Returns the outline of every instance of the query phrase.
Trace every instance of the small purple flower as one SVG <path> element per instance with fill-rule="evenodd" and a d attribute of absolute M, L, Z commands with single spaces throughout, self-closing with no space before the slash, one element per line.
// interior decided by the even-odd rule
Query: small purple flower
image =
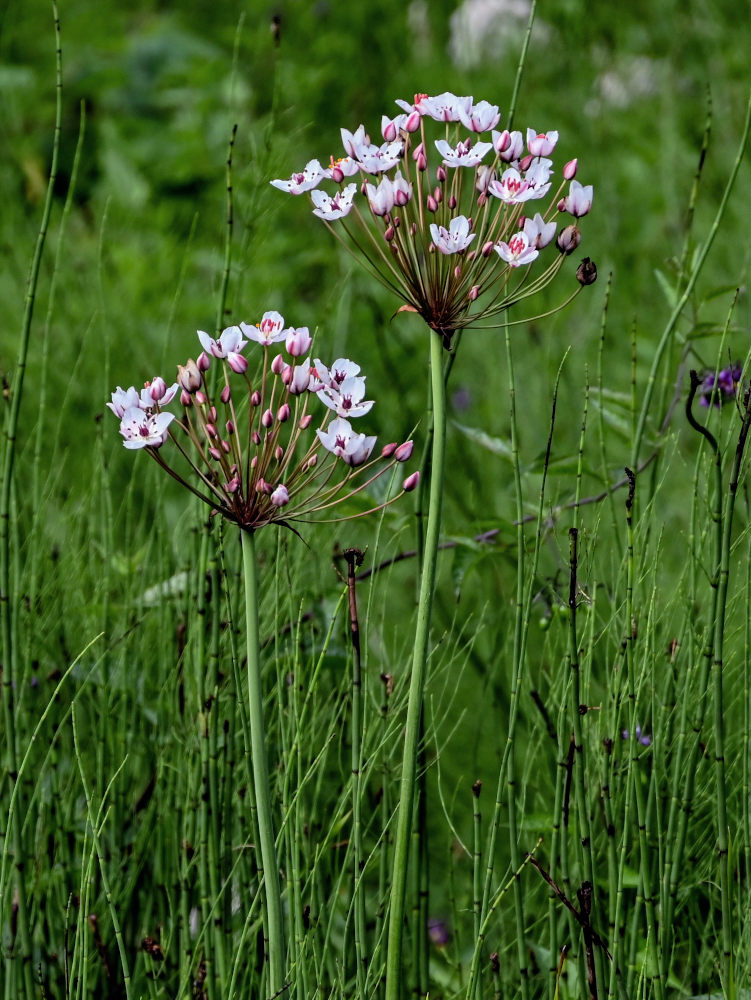
<path fill-rule="evenodd" d="M 444 947 L 449 943 L 451 936 L 447 926 L 445 922 L 439 918 L 430 918 L 428 921 L 428 934 L 432 943 L 437 947 Z"/>
<path fill-rule="evenodd" d="M 713 404 L 717 409 L 735 397 L 737 388 L 741 378 L 742 366 L 738 363 L 734 363 L 719 371 L 716 376 L 714 372 L 707 372 L 699 388 L 700 404 L 706 408 Z"/>
<path fill-rule="evenodd" d="M 635 728 L 635 736 L 637 741 L 644 746 L 650 746 L 652 741 L 652 737 L 643 732 L 640 725 L 638 723 Z M 628 740 L 630 735 L 629 729 L 624 729 L 621 735 L 624 740 Z"/>

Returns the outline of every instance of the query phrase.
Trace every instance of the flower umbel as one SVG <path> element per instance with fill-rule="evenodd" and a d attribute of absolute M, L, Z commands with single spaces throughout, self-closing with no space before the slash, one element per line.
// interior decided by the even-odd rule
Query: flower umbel
<path fill-rule="evenodd" d="M 591 210 L 593 187 L 576 181 L 577 159 L 564 163 L 556 184 L 552 157 L 559 139 L 558 132 L 528 128 L 525 132 L 496 131 L 501 116 L 497 106 L 446 92 L 436 97 L 418 94 L 412 103 L 396 100 L 403 113 L 381 119 L 382 145 L 373 144 L 363 124 L 353 132 L 341 129 L 345 156 L 320 172 L 315 159 L 290 181 L 272 180 L 275 187 L 294 194 L 309 190 L 314 212 L 355 255 L 363 253 L 370 270 L 403 301 L 405 307 L 420 314 L 430 327 L 440 333 L 447 348 L 455 331 L 497 314 L 544 287 L 552 280 L 581 236 L 576 226 L 564 227 L 565 237 L 556 239 L 559 215 L 566 212 L 577 221 Z M 326 180 L 339 186 L 332 196 L 317 187 Z M 593 267 L 575 293 L 597 276 Z M 526 212 L 527 202 L 535 202 L 534 211 Z M 428 128 L 440 133 L 429 140 Z M 359 184 L 347 181 L 359 173 Z"/>
<path fill-rule="evenodd" d="M 334 521 L 347 518 L 335 509 L 352 496 L 365 492 L 373 481 L 411 456 L 411 442 L 387 444 L 379 455 L 371 459 L 377 438 L 355 431 L 349 421 L 369 412 L 374 401 L 365 399 L 365 379 L 356 363 L 341 357 L 330 367 L 299 356 L 312 346 L 307 327 L 286 328 L 281 314 L 269 311 L 257 325 L 243 324 L 226 328 L 217 339 L 199 330 L 198 335 L 203 351 L 197 360 L 178 366 L 178 381 L 169 388 L 158 376 L 140 393 L 133 387 L 116 389 L 108 406 L 120 420 L 120 431 L 127 449 L 145 449 L 172 476 L 224 517 L 250 532 L 271 522 L 289 526 L 290 522 L 312 520 L 316 512 L 332 512 Z M 250 342 L 259 355 L 256 374 L 252 380 L 244 351 Z M 164 409 L 181 387 L 182 419 Z M 414 473 L 387 503 L 414 488 Z M 272 355 L 272 345 L 285 340 L 287 360 L 283 354 Z M 205 373 L 218 364 L 220 369 L 209 385 Z M 174 446 L 168 463 L 163 448 L 170 439 Z"/>

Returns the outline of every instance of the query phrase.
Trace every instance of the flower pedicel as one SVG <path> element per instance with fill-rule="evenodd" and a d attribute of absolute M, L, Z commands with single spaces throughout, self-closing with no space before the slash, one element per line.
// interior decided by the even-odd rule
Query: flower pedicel
<path fill-rule="evenodd" d="M 592 208 L 593 188 L 576 180 L 577 159 L 564 164 L 557 185 L 552 157 L 558 141 L 558 131 L 497 131 L 501 115 L 496 105 L 446 93 L 436 96 L 416 95 L 414 102 L 396 101 L 403 113 L 381 120 L 382 144 L 373 143 L 361 124 L 354 133 L 341 129 L 345 155 L 324 169 L 316 159 L 288 180 L 271 180 L 273 186 L 293 195 L 309 194 L 314 212 L 350 250 L 364 254 L 368 269 L 403 300 L 403 309 L 418 312 L 449 348 L 454 332 L 499 313 L 547 285 L 557 273 L 565 257 L 576 250 L 582 237 L 577 222 Z M 589 266 L 576 272 L 580 285 L 591 284 L 596 278 L 596 266 L 587 260 Z M 428 138 L 426 124 L 441 123 L 441 138 Z M 332 195 L 319 187 L 328 180 L 339 186 Z M 570 215 L 575 221 L 558 229 L 561 213 Z M 546 250 L 555 240 L 558 253 Z"/>
<path fill-rule="evenodd" d="M 244 323 L 226 328 L 217 339 L 199 330 L 202 353 L 178 367 L 178 380 L 170 387 L 158 376 L 141 390 L 116 388 L 107 405 L 118 418 L 126 449 L 145 449 L 172 476 L 219 513 L 248 532 L 267 524 L 309 520 L 317 512 L 330 510 L 353 495 L 363 492 L 376 478 L 411 456 L 412 442 L 386 445 L 375 459 L 371 458 L 377 439 L 355 430 L 349 421 L 369 413 L 374 401 L 366 399 L 365 379 L 358 365 L 348 359 L 337 359 L 330 367 L 302 355 L 310 350 L 312 339 L 307 328 L 285 327 L 283 316 L 272 310 L 256 326 Z M 255 382 L 248 377 L 249 362 L 243 352 L 252 340 L 264 350 Z M 161 450 L 170 438 L 192 476 L 168 463 Z M 215 362 L 221 362 L 214 396 L 204 375 Z M 164 408 L 179 394 L 184 409 L 182 419 Z M 405 478 L 402 493 L 416 488 L 419 472 Z M 314 413 L 309 411 L 311 397 L 318 397 L 313 406 L 320 416 L 313 432 Z M 287 358 L 281 352 L 272 356 L 272 346 L 283 341 Z M 237 382 L 244 383 L 245 399 L 238 395 Z"/>

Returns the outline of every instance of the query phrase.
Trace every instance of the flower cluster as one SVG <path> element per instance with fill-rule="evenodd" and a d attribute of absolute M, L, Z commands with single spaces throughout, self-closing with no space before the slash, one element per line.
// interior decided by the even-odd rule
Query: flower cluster
<path fill-rule="evenodd" d="M 717 372 L 711 371 L 705 374 L 698 388 L 698 393 L 701 405 L 705 407 L 712 405 L 719 408 L 735 398 L 742 372 L 742 366 L 738 363 L 733 363 Z"/>
<path fill-rule="evenodd" d="M 404 308 L 419 313 L 431 328 L 441 333 L 448 347 L 454 331 L 501 311 L 545 286 L 557 273 L 565 256 L 574 252 L 582 239 L 577 223 L 592 208 L 593 188 L 576 180 L 577 160 L 563 165 L 560 182 L 554 187 L 553 155 L 559 132 L 497 130 L 501 115 L 496 105 L 446 93 L 436 96 L 416 95 L 413 103 L 397 100 L 402 113 L 381 119 L 382 143 L 374 143 L 361 124 L 354 133 L 341 129 L 344 155 L 324 167 L 315 159 L 287 180 L 271 180 L 273 186 L 294 195 L 309 193 L 315 213 L 340 237 L 340 228 L 367 259 L 372 271 L 404 301 Z M 428 140 L 426 125 L 432 122 L 441 123 L 441 138 Z M 596 279 L 596 270 L 591 262 L 585 273 L 587 285 Z M 326 180 L 338 186 L 332 195 L 319 187 Z M 558 227 L 560 214 L 571 216 L 571 221 Z M 544 253 L 555 241 L 559 254 Z"/>
<path fill-rule="evenodd" d="M 222 515 L 249 531 L 267 524 L 306 520 L 317 511 L 330 510 L 344 500 L 367 489 L 372 482 L 397 463 L 406 462 L 412 454 L 412 441 L 387 444 L 376 458 L 372 458 L 377 438 L 355 431 L 350 421 L 368 413 L 374 402 L 366 399 L 365 378 L 352 360 L 341 358 L 329 366 L 307 355 L 313 342 L 307 327 L 287 327 L 279 312 L 267 312 L 256 326 L 244 323 L 226 328 L 217 338 L 198 330 L 202 353 L 178 367 L 177 381 L 168 387 L 163 377 L 154 377 L 142 390 L 117 388 L 107 405 L 118 418 L 126 449 L 145 449 L 171 475 Z M 262 349 L 255 378 L 251 381 L 248 358 L 243 352 L 251 341 Z M 171 438 L 176 453 L 168 465 L 161 448 Z M 416 472 L 404 479 L 402 492 L 414 489 L 420 475 Z M 165 409 L 178 395 L 184 411 L 181 417 Z M 318 425 L 313 433 L 314 413 L 310 411 L 312 397 L 317 397 Z M 283 342 L 285 353 L 274 353 L 273 345 Z"/>

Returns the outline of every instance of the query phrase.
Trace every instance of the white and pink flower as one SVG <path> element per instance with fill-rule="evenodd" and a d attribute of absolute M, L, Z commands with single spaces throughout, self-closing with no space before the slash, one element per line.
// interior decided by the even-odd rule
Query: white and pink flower
<path fill-rule="evenodd" d="M 522 155 L 524 146 L 522 133 L 519 131 L 512 131 L 504 130 L 500 132 L 493 130 L 491 134 L 494 149 L 502 161 L 509 163 L 520 160 Z"/>
<path fill-rule="evenodd" d="M 356 157 L 360 166 L 366 173 L 377 174 L 386 172 L 398 164 L 402 158 L 404 149 L 404 142 L 400 139 L 378 146 L 371 144 L 363 145 L 359 149 Z"/>
<path fill-rule="evenodd" d="M 120 426 L 120 432 L 124 438 L 124 446 L 131 450 L 147 447 L 158 448 L 164 443 L 168 435 L 168 427 L 175 418 L 174 414 L 167 412 L 150 413 L 138 407 L 130 407 L 124 412 Z"/>
<path fill-rule="evenodd" d="M 323 387 L 318 396 L 326 406 L 336 412 L 339 417 L 353 418 L 367 414 L 375 403 L 371 400 L 364 400 L 365 391 L 365 377 L 349 376 L 336 386 Z"/>
<path fill-rule="evenodd" d="M 547 157 L 552 153 L 557 143 L 559 136 L 558 131 L 552 131 L 545 133 L 536 133 L 534 129 L 528 127 L 526 135 L 527 147 L 530 154 L 534 156 Z"/>
<path fill-rule="evenodd" d="M 434 244 L 440 252 L 447 255 L 465 251 L 477 234 L 470 232 L 470 220 L 464 216 L 459 216 L 451 220 L 449 229 L 431 223 L 430 232 Z"/>
<path fill-rule="evenodd" d="M 453 149 L 446 140 L 435 140 L 436 148 L 443 158 L 443 163 L 448 166 L 455 167 L 476 167 L 488 152 L 493 148 L 491 143 L 479 142 L 472 144 L 472 139 L 460 142 Z"/>
<path fill-rule="evenodd" d="M 382 217 L 389 214 L 393 209 L 395 202 L 395 197 L 394 186 L 389 177 L 385 176 L 381 179 L 377 187 L 369 183 L 366 186 L 365 191 L 371 210 L 374 215 Z"/>
<path fill-rule="evenodd" d="M 218 359 L 226 359 L 234 372 L 242 374 L 247 370 L 248 363 L 244 356 L 240 353 L 248 341 L 243 336 L 249 329 L 245 323 L 240 326 L 232 326 L 225 329 L 217 341 L 204 331 L 197 331 L 200 342 L 205 352 Z"/>
<path fill-rule="evenodd" d="M 299 357 L 308 352 L 312 342 L 312 338 L 307 327 L 289 328 L 286 332 L 285 346 L 288 354 L 294 357 Z"/>
<path fill-rule="evenodd" d="M 333 198 L 318 189 L 311 192 L 311 197 L 315 206 L 313 214 L 325 221 L 332 221 L 342 218 L 350 212 L 357 187 L 356 183 L 351 183 L 345 188 L 335 194 Z"/>
<path fill-rule="evenodd" d="M 524 233 L 528 240 L 530 246 L 539 250 L 542 249 L 551 243 L 555 236 L 556 228 L 556 221 L 546 223 L 540 214 L 537 212 L 533 218 L 527 218 L 524 222 L 523 229 Z"/>
<path fill-rule="evenodd" d="M 467 115 L 471 113 L 473 102 L 473 97 L 458 97 L 449 91 L 434 97 L 422 96 L 420 100 L 416 102 L 415 107 L 423 116 L 427 116 L 439 122 L 460 122 L 462 114 Z"/>
<path fill-rule="evenodd" d="M 479 133 L 495 129 L 501 117 L 498 106 L 492 105 L 484 99 L 470 106 L 469 112 L 462 106 L 459 110 L 460 120 L 464 126 L 472 131 Z"/>
<path fill-rule="evenodd" d="M 577 180 L 571 180 L 569 195 L 563 200 L 563 210 L 578 218 L 584 216 L 590 211 L 593 198 L 593 185 L 582 186 Z"/>
<path fill-rule="evenodd" d="M 277 179 L 271 181 L 272 186 L 294 195 L 298 195 L 315 188 L 326 175 L 326 173 L 317 159 L 309 161 L 303 171 L 292 174 L 289 180 Z"/>
<path fill-rule="evenodd" d="M 118 386 L 116 390 L 111 393 L 111 401 L 106 404 L 118 419 L 122 419 L 126 410 L 140 407 L 140 399 L 138 391 L 132 386 L 125 390 Z"/>
<path fill-rule="evenodd" d="M 520 232 L 511 237 L 508 243 L 501 241 L 493 248 L 503 260 L 507 262 L 511 267 L 517 267 L 531 263 L 539 255 L 539 251 L 531 245 L 525 232 Z"/>
<path fill-rule="evenodd" d="M 348 464 L 354 467 L 363 464 L 369 457 L 375 444 L 376 438 L 355 432 L 348 421 L 338 416 L 328 426 L 325 430 L 317 429 L 316 433 L 323 446 L 334 455 L 341 458 Z"/>
<path fill-rule="evenodd" d="M 266 346 L 279 342 L 285 338 L 287 334 L 284 324 L 284 319 L 279 312 L 272 310 L 264 313 L 260 323 L 253 325 L 242 323 L 241 328 L 244 335 L 249 339 Z"/>

